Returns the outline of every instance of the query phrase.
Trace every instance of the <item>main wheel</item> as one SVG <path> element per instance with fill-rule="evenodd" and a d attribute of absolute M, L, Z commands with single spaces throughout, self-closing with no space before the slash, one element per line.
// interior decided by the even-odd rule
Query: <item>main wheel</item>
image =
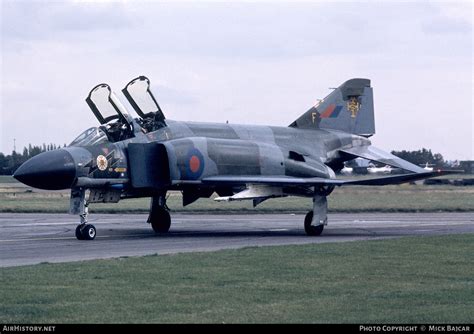
<path fill-rule="evenodd" d="M 155 233 L 163 234 L 168 232 L 170 228 L 171 224 L 171 218 L 169 213 L 166 209 L 162 208 L 159 209 L 155 210 L 153 210 L 150 214 L 150 222 Z"/>
<path fill-rule="evenodd" d="M 82 229 L 82 235 L 85 241 L 86 240 L 94 240 L 96 236 L 96 229 L 93 225 L 89 224 L 86 224 Z"/>
<path fill-rule="evenodd" d="M 81 231 L 82 225 L 78 225 L 76 228 L 75 233 L 76 238 L 79 240 L 84 240 L 84 236 L 82 234 L 82 229 Z"/>
<path fill-rule="evenodd" d="M 313 211 L 309 211 L 306 215 L 305 217 L 304 224 L 305 231 L 308 236 L 319 236 L 323 232 L 324 226 L 325 225 L 318 225 L 316 226 L 312 225 L 313 213 Z"/>

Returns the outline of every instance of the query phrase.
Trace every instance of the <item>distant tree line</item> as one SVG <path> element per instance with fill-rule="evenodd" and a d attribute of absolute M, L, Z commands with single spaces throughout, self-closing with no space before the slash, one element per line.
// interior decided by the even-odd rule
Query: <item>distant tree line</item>
<path fill-rule="evenodd" d="M 49 151 L 61 148 L 61 145 L 51 144 L 44 144 L 40 146 L 34 146 L 30 144 L 24 148 L 21 154 L 15 151 L 14 151 L 9 155 L 5 155 L 2 153 L 0 153 L 0 175 L 9 175 L 13 174 L 16 169 L 24 162 L 30 158 L 43 152 Z"/>
<path fill-rule="evenodd" d="M 431 167 L 436 167 L 440 168 L 447 167 L 447 162 L 444 160 L 442 155 L 438 153 L 432 153 L 431 149 L 422 148 L 422 149 L 415 151 L 408 151 L 404 150 L 400 151 L 391 151 L 392 154 L 410 162 L 416 165 L 423 166 L 427 164 Z"/>

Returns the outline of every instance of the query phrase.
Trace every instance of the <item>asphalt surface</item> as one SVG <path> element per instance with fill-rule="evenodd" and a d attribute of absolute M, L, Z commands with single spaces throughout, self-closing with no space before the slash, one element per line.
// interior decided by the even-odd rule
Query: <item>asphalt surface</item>
<path fill-rule="evenodd" d="M 193 214 L 172 214 L 173 221 L 170 231 L 167 235 L 155 235 L 150 226 L 145 223 L 147 215 L 99 214 L 91 215 L 89 221 L 97 227 L 97 238 L 92 241 L 78 241 L 74 235 L 78 217 L 62 214 L 18 214 L 0 213 L 0 267 L 18 266 L 48 262 L 64 262 L 128 256 L 139 256 L 153 254 L 167 254 L 185 252 L 208 251 L 256 246 L 340 242 L 411 236 L 474 233 L 474 213 L 425 213 L 381 214 L 368 213 L 346 214 L 329 214 L 329 223 L 320 237 L 309 237 L 305 235 L 303 227 L 304 215 L 277 214 L 263 215 L 215 215 Z"/>

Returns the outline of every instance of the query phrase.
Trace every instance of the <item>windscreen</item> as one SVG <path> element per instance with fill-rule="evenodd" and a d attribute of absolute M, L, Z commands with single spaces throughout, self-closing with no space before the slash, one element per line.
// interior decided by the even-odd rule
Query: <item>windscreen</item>
<path fill-rule="evenodd" d="M 101 143 L 104 143 L 108 141 L 106 134 L 100 129 L 96 127 L 91 127 L 80 134 L 77 138 L 73 140 L 69 146 L 89 146 Z"/>

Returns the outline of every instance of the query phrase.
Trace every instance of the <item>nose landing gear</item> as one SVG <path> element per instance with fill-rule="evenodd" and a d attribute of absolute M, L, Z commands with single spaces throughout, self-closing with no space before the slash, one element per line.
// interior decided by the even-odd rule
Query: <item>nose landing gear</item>
<path fill-rule="evenodd" d="M 79 214 L 80 218 L 80 224 L 76 228 L 75 235 L 78 240 L 94 240 L 96 236 L 96 229 L 94 225 L 87 223 L 88 209 L 88 203 L 85 198 L 85 190 L 81 188 L 77 189 L 72 189 L 71 193 L 70 214 Z"/>

